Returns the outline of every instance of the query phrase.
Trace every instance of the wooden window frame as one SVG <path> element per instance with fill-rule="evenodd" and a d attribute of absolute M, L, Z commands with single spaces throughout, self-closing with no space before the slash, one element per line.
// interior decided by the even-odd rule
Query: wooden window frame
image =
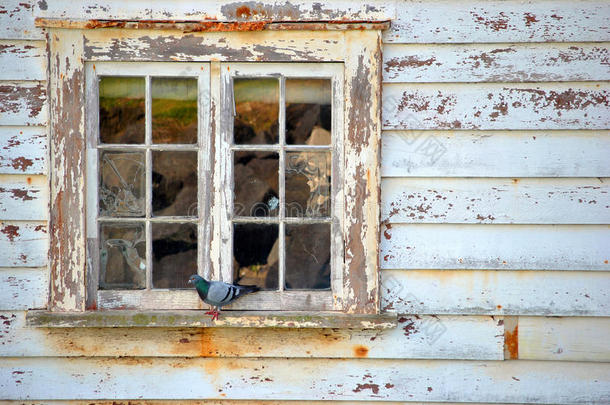
<path fill-rule="evenodd" d="M 97 309 L 96 302 L 87 299 L 91 294 L 87 292 L 88 266 L 94 257 L 86 252 L 91 245 L 86 232 L 86 159 L 86 64 L 105 61 L 122 62 L 209 62 L 212 74 L 221 67 L 221 62 L 341 62 L 344 67 L 344 130 L 343 139 L 344 205 L 342 282 L 339 291 L 333 291 L 334 310 L 350 314 L 379 314 L 379 231 L 381 100 L 381 29 L 388 27 L 382 24 L 347 26 L 337 29 L 321 24 L 306 28 L 271 29 L 252 32 L 183 32 L 175 30 L 178 26 L 142 29 L 87 29 L 86 25 L 72 24 L 68 30 L 64 24 L 43 23 L 48 29 L 47 42 L 49 62 L 50 142 L 50 227 L 50 279 L 49 312 L 78 312 Z M 205 229 L 203 237 L 210 240 L 211 258 L 220 245 L 220 234 L 216 224 Z M 223 96 L 211 86 L 210 108 L 217 117 Z M 220 121 L 212 119 L 210 126 L 214 140 L 222 130 Z M 217 278 L 221 271 L 211 262 L 203 265 L 209 267 L 211 276 Z M 209 156 L 218 156 L 218 145 L 211 144 Z M 215 174 L 211 182 L 216 189 L 222 183 Z M 211 192 L 205 199 L 215 198 Z"/>

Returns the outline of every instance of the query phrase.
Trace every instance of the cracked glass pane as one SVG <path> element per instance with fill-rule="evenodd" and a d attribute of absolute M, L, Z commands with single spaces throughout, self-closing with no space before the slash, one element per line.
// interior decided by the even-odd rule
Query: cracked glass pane
<path fill-rule="evenodd" d="M 152 207 L 154 216 L 197 216 L 198 211 L 197 160 L 197 151 L 152 151 Z"/>
<path fill-rule="evenodd" d="M 274 152 L 262 152 L 236 151 L 234 154 L 234 214 L 237 216 L 247 216 L 262 217 L 277 216 L 279 209 L 278 176 L 279 178 L 279 155 Z"/>
<path fill-rule="evenodd" d="M 101 151 L 99 165 L 100 180 L 99 189 L 99 216 L 128 217 L 141 217 L 145 215 L 145 152 L 127 152 Z"/>
<path fill-rule="evenodd" d="M 274 78 L 234 78 L 234 87 L 235 116 L 234 121 L 234 144 L 278 144 L 279 130 L 278 120 L 279 114 L 279 80 Z"/>
<path fill-rule="evenodd" d="M 143 77 L 115 77 L 110 76 L 99 78 L 99 122 L 100 142 L 107 144 L 143 144 L 145 137 L 145 81 Z"/>
<path fill-rule="evenodd" d="M 291 145 L 331 145 L 332 100 L 331 81 L 327 79 L 286 79 L 286 144 Z"/>
<path fill-rule="evenodd" d="M 197 126 L 198 122 L 197 111 L 197 78 L 151 78 L 152 109 L 152 141 L 156 144 L 197 144 Z"/>
<path fill-rule="evenodd" d="M 279 251 L 278 236 L 278 224 L 263 224 L 245 223 L 243 224 L 234 224 L 233 243 L 233 281 L 243 285 L 256 285 L 262 289 L 273 290 L 278 288 Z"/>
<path fill-rule="evenodd" d="M 330 224 L 286 224 L 285 231 L 286 262 L 285 269 L 285 286 L 287 290 L 293 289 L 330 289 Z"/>
<path fill-rule="evenodd" d="M 329 217 L 331 207 L 331 171 L 330 152 L 286 152 L 285 187 L 286 217 Z"/>
<path fill-rule="evenodd" d="M 187 283 L 190 276 L 197 273 L 197 249 L 198 241 L 196 224 L 190 223 L 152 223 L 152 279 L 154 288 L 189 288 Z"/>
<path fill-rule="evenodd" d="M 115 223 L 101 224 L 100 270 L 99 277 L 99 290 L 118 289 L 142 289 L 146 288 L 145 233 L 145 224 L 137 223 L 119 224 Z"/>

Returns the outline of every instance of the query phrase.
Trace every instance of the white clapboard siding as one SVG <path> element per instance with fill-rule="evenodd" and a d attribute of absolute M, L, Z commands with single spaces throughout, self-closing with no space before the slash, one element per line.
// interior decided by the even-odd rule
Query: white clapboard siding
<path fill-rule="evenodd" d="M 47 164 L 47 136 L 45 127 L 40 127 L 0 126 L 0 160 L 0 174 L 46 174 Z"/>
<path fill-rule="evenodd" d="M 5 311 L 12 310 L 41 309 L 45 308 L 47 304 L 49 276 L 47 268 L 0 268 L 0 310 Z M 6 326 L 10 326 L 5 323 Z"/>
<path fill-rule="evenodd" d="M 47 245 L 48 241 L 47 226 L 45 222 L 0 221 L 0 246 L 4 246 L 0 251 L 0 267 L 39 267 L 47 264 Z"/>
<path fill-rule="evenodd" d="M 574 318 L 521 317 L 520 317 L 518 323 L 518 351 L 519 359 L 577 361 L 610 362 L 610 318 L 586 318 L 582 317 Z"/>
<path fill-rule="evenodd" d="M 0 3 L 0 39 L 35 39 L 40 40 L 44 39 L 44 34 L 42 30 L 35 27 L 34 20 L 34 9 L 36 6 L 36 1 L 32 0 L 3 0 Z M 46 4 L 47 0 L 41 0 L 37 4 Z"/>
<path fill-rule="evenodd" d="M 407 270 L 383 270 L 382 275 L 382 308 L 403 313 L 430 314 L 538 315 L 553 316 L 610 316 L 610 272 L 559 272 L 497 271 Z"/>
<path fill-rule="evenodd" d="M 524 225 L 480 224 L 387 224 L 382 228 L 381 247 L 381 267 L 385 269 L 500 269 L 523 270 L 595 270 L 606 271 L 610 270 L 610 225 Z"/>
<path fill-rule="evenodd" d="M 106 399 L 155 399 L 199 398 L 204 399 L 273 399 L 379 400 L 500 402 L 521 403 L 588 403 L 605 401 L 610 395 L 610 365 L 601 363 L 567 363 L 527 361 L 481 361 L 342 359 L 229 359 L 195 358 L 166 359 L 152 358 L 7 358 L 0 365 L 0 399 Z"/>
<path fill-rule="evenodd" d="M 47 178 L 44 176 L 33 176 L 29 177 L 16 175 L 0 175 L 0 220 L 35 220 L 37 221 L 46 220 L 48 216 L 48 191 Z"/>
<path fill-rule="evenodd" d="M 46 84 L 39 82 L 0 82 L 0 113 L 0 125 L 45 125 L 47 120 Z"/>
<path fill-rule="evenodd" d="M 430 43 L 525 42 L 545 42 L 606 41 L 610 40 L 610 13 L 607 2 L 598 0 L 572 1 L 568 0 L 548 1 L 493 0 L 489 1 L 470 0 L 457 3 L 451 0 L 427 1 L 396 1 L 396 18 L 393 22 L 390 30 L 385 31 L 384 42 Z"/>
<path fill-rule="evenodd" d="M 415 131 L 384 131 L 382 138 L 382 176 L 403 177 L 412 176 L 423 177 L 610 177 L 610 166 L 607 161 L 610 150 L 610 131 Z"/>
<path fill-rule="evenodd" d="M 508 223 L 525 224 L 610 224 L 610 178 L 546 178 L 542 179 L 466 178 L 387 178 L 382 180 L 381 212 L 382 220 L 391 223 L 493 223 L 504 224 Z"/>
<path fill-rule="evenodd" d="M 79 356 L 110 357 L 114 356 L 161 357 L 257 357 L 302 358 L 371 358 L 503 360 L 503 325 L 498 320 L 488 316 L 400 316 L 398 328 L 381 331 L 367 330 L 212 328 L 187 329 L 141 328 L 122 328 L 119 334 L 114 328 L 53 328 L 49 329 L 25 327 L 25 312 L 2 312 L 0 316 L 0 357 L 30 356 Z"/>
<path fill-rule="evenodd" d="M 0 80 L 46 80 L 46 56 L 45 43 L 41 41 L 7 40 L 0 40 L 0 76 Z"/>
<path fill-rule="evenodd" d="M 383 87 L 383 107 L 382 116 L 384 129 L 509 129 L 513 130 L 532 129 L 610 129 L 610 84 L 606 82 L 586 82 L 554 83 L 474 83 L 443 84 L 433 83 L 386 83 Z"/>
<path fill-rule="evenodd" d="M 385 44 L 383 55 L 383 82 L 528 82 L 551 81 L 597 81 L 610 79 L 609 52 L 609 43 L 586 44 L 578 43 L 539 44 L 489 44 L 443 45 L 419 44 L 415 45 L 397 44 Z"/>

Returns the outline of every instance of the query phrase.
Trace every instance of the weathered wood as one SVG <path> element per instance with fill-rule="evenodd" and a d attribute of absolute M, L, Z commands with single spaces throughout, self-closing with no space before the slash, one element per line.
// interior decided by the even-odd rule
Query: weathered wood
<path fill-rule="evenodd" d="M 471 0 L 457 4 L 450 0 L 439 1 L 396 1 L 396 20 L 393 21 L 392 28 L 385 33 L 384 42 L 430 43 L 523 42 L 555 42 L 608 41 L 610 37 L 608 21 L 610 17 L 606 1 L 577 1 L 561 0 L 550 2 L 523 2 L 518 0 L 498 1 L 482 1 Z"/>
<path fill-rule="evenodd" d="M 47 304 L 48 286 L 48 272 L 46 268 L 0 268 L 0 310 L 7 311 L 33 309 L 41 309 L 45 308 Z M 7 345 L 8 351 L 12 350 L 8 342 L 1 342 L 0 345 Z M 10 327 L 5 318 L 0 318 L 5 325 Z"/>
<path fill-rule="evenodd" d="M 608 44 L 571 44 L 501 44 L 485 45 L 481 44 L 465 45 L 422 45 L 388 44 L 384 46 L 384 82 L 535 82 L 558 81 L 595 81 L 610 79 Z"/>
<path fill-rule="evenodd" d="M 48 216 L 48 191 L 47 180 L 45 176 L 31 176 L 33 177 L 0 175 L 0 220 L 34 220 L 39 221 L 46 220 Z"/>
<path fill-rule="evenodd" d="M 0 122 L 4 125 L 14 125 L 18 126 L 29 125 L 45 125 L 47 121 L 47 103 L 46 84 L 39 82 L 0 82 Z"/>
<path fill-rule="evenodd" d="M 6 248 L 0 249 L 0 267 L 40 267 L 47 264 L 47 247 L 48 239 L 46 222 L 32 222 L 2 221 L 0 224 L 0 243 Z"/>
<path fill-rule="evenodd" d="M 36 2 L 33 0 L 3 0 L 0 6 L 0 39 L 32 39 L 39 40 L 44 39 L 44 35 L 43 31 L 35 26 L 34 21 L 34 10 L 36 7 Z M 39 4 L 46 4 L 46 1 L 40 1 Z"/>
<path fill-rule="evenodd" d="M 610 131 L 422 131 L 384 131 L 382 139 L 382 176 L 454 177 L 610 177 L 610 167 L 607 163 L 607 152 L 610 148 Z"/>
<path fill-rule="evenodd" d="M 385 269 L 501 269 L 524 270 L 595 270 L 606 271 L 610 270 L 608 251 L 610 244 L 610 225 L 524 225 L 434 224 L 396 224 L 385 226 L 380 246 L 382 259 L 381 267 Z"/>
<path fill-rule="evenodd" d="M 4 127 L 0 126 L 0 168 L 0 174 L 46 174 L 47 167 L 46 162 L 46 155 L 47 141 L 46 128 L 42 127 Z"/>
<path fill-rule="evenodd" d="M 526 179 L 453 178 L 449 179 L 429 178 L 387 178 L 382 181 L 382 197 L 381 202 L 382 220 L 389 223 L 491 223 L 506 224 L 510 223 L 523 224 L 610 224 L 610 178 L 548 179 Z"/>
<path fill-rule="evenodd" d="M 409 271 L 387 270 L 382 272 L 382 308 L 403 313 L 426 314 L 512 315 L 559 316 L 610 316 L 609 292 L 610 288 L 610 274 L 606 272 L 573 272 L 489 271 L 417 270 Z"/>
<path fill-rule="evenodd" d="M 383 100 L 383 129 L 510 129 L 514 130 L 531 129 L 606 129 L 610 127 L 609 101 L 610 85 L 606 82 L 590 83 L 540 83 L 508 84 L 496 83 L 474 84 L 447 84 L 440 87 L 436 84 L 405 84 L 389 83 L 384 85 Z"/>
<path fill-rule="evenodd" d="M 174 399 L 189 397 L 219 399 L 252 399 L 253 395 L 260 399 L 286 399 L 297 400 L 315 398 L 330 400 L 383 400 L 557 403 L 565 404 L 603 402 L 610 396 L 610 365 L 601 363 L 515 361 L 497 362 L 454 361 L 440 360 L 388 360 L 366 359 L 342 360 L 316 359 L 293 359 L 289 362 L 283 359 L 217 359 L 195 358 L 186 359 L 124 358 L 7 358 L 0 365 L 0 390 L 3 399 L 60 399 L 68 397 L 76 399 L 134 398 L 151 399 L 155 398 Z"/>
<path fill-rule="evenodd" d="M 0 318 L 6 322 L 0 322 L 0 357 L 27 356 L 93 356 L 97 357 L 114 356 L 195 357 L 274 357 L 297 358 L 359 358 L 442 359 L 498 360 L 503 358 L 503 326 L 498 320 L 491 317 L 438 316 L 398 316 L 398 327 L 382 330 L 336 329 L 254 328 L 120 328 L 48 328 L 26 327 L 24 312 L 0 312 Z M 224 318 L 231 313 L 222 313 L 220 320 Z M 202 319 L 210 317 L 199 313 Z"/>
<path fill-rule="evenodd" d="M 46 68 L 47 64 L 45 46 L 44 42 L 40 41 L 6 40 L 0 40 L 0 65 L 2 68 L 0 71 L 0 80 L 46 80 Z"/>

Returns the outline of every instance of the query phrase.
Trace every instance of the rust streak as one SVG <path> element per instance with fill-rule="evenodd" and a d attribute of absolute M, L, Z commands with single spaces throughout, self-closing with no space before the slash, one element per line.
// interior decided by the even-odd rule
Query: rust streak
<path fill-rule="evenodd" d="M 363 358 L 368 356 L 369 349 L 367 347 L 360 345 L 354 347 L 354 356 L 359 358 Z"/>
<path fill-rule="evenodd" d="M 505 330 L 505 347 L 510 354 L 510 359 L 518 359 L 518 324 L 512 332 L 509 330 Z"/>
<path fill-rule="evenodd" d="M 19 237 L 20 235 L 19 231 L 19 227 L 14 225 L 6 225 L 5 227 L 0 230 L 1 233 L 5 234 L 9 241 L 14 242 L 15 237 Z"/>

